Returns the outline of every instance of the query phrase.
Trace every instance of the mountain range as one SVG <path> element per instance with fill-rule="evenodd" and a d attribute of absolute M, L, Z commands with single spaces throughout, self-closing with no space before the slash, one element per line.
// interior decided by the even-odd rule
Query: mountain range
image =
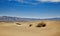
<path fill-rule="evenodd" d="M 12 22 L 17 21 L 30 21 L 41 20 L 60 20 L 60 18 L 54 18 L 42 19 L 30 18 L 25 18 L 17 17 L 5 16 L 0 16 L 0 21 L 8 21 Z"/>

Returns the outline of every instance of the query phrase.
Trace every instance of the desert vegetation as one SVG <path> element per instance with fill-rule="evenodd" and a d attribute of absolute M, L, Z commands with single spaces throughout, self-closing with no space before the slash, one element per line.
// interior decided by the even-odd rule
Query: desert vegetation
<path fill-rule="evenodd" d="M 45 27 L 47 25 L 43 22 L 39 23 L 38 23 L 36 27 Z"/>
<path fill-rule="evenodd" d="M 33 25 L 31 24 L 28 26 L 31 27 Z"/>
<path fill-rule="evenodd" d="M 16 23 L 18 25 L 22 25 L 20 23 Z"/>

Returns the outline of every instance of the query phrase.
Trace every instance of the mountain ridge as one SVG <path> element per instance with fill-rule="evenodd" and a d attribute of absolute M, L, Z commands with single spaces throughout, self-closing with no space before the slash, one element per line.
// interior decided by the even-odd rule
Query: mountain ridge
<path fill-rule="evenodd" d="M 0 16 L 0 21 L 13 21 L 11 22 L 18 21 L 30 21 L 41 20 L 60 20 L 60 18 L 54 18 L 42 19 L 30 18 L 25 18 L 17 17 L 5 16 Z"/>
<path fill-rule="evenodd" d="M 39 20 L 41 19 L 29 18 L 25 18 L 17 17 L 5 16 L 0 16 L 0 21 L 31 21 L 35 20 Z"/>

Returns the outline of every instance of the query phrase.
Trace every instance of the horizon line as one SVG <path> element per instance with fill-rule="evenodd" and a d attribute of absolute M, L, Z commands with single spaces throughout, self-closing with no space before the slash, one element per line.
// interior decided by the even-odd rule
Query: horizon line
<path fill-rule="evenodd" d="M 7 16 L 9 17 L 13 17 L 24 18 L 30 18 L 39 19 L 43 19 L 54 18 L 60 18 L 60 16 L 54 17 L 31 17 L 19 16 Z M 1 18 L 3 15 L 0 15 Z"/>

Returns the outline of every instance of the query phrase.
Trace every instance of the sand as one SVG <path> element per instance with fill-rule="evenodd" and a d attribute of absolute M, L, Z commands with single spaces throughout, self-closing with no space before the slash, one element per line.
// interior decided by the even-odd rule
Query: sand
<path fill-rule="evenodd" d="M 0 36 L 60 36 L 60 21 L 57 21 L 57 20 L 44 20 L 43 22 L 47 25 L 45 27 L 36 27 L 38 25 L 38 23 L 41 23 L 42 21 L 33 21 L 32 22 L 30 21 L 30 22 L 0 22 Z M 30 27 L 29 25 L 31 24 L 33 26 Z M 17 23 L 19 23 L 18 25 Z M 20 24 L 20 25 L 19 24 Z"/>

